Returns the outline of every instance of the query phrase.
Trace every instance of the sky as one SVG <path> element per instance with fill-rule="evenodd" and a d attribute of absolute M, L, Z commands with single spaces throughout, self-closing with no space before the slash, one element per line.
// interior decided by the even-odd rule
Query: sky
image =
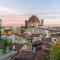
<path fill-rule="evenodd" d="M 24 24 L 25 19 L 29 20 L 28 19 L 29 17 L 33 15 L 35 15 L 40 19 L 44 19 L 45 25 L 55 25 L 53 26 L 58 25 L 60 25 L 60 0 L 0 0 L 0 19 L 2 19 L 2 24 L 5 25 L 20 25 Z"/>

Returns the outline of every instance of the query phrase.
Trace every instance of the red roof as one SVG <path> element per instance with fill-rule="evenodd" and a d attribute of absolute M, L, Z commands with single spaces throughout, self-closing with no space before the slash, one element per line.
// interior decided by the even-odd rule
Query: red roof
<path fill-rule="evenodd" d="M 36 22 L 39 23 L 39 21 L 40 23 L 39 18 L 34 15 L 33 15 L 29 18 L 28 22 L 34 22 L 32 23 Z"/>

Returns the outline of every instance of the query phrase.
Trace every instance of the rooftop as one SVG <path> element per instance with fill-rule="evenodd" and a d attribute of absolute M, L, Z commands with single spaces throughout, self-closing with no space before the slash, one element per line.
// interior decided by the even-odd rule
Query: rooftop
<path fill-rule="evenodd" d="M 39 23 L 40 22 L 38 17 L 37 17 L 34 15 L 33 15 L 29 18 L 28 22 L 31 23 L 35 23 L 33 22 L 37 23 L 35 22 Z"/>

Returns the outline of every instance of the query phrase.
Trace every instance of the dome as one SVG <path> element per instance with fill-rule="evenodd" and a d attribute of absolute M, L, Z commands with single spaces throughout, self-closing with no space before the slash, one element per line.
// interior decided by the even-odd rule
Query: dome
<path fill-rule="evenodd" d="M 37 17 L 34 15 L 30 17 L 28 21 L 28 23 L 39 23 L 40 22 L 38 18 L 39 17 Z"/>

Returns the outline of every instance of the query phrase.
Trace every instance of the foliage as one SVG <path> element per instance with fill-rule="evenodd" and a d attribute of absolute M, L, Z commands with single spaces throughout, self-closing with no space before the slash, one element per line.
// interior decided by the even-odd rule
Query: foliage
<path fill-rule="evenodd" d="M 45 53 L 44 60 L 49 60 L 49 53 L 47 53 L 46 55 Z"/>
<path fill-rule="evenodd" d="M 3 40 L 3 45 L 5 46 L 9 46 L 9 41 L 7 37 L 6 36 Z"/>
<path fill-rule="evenodd" d="M 7 37 L 4 37 L 3 40 L 3 52 L 5 53 L 9 52 L 10 47 L 9 49 L 9 47 L 10 43 Z"/>
<path fill-rule="evenodd" d="M 60 38 L 58 38 L 57 43 L 52 45 L 50 55 L 50 60 L 60 60 Z"/>

